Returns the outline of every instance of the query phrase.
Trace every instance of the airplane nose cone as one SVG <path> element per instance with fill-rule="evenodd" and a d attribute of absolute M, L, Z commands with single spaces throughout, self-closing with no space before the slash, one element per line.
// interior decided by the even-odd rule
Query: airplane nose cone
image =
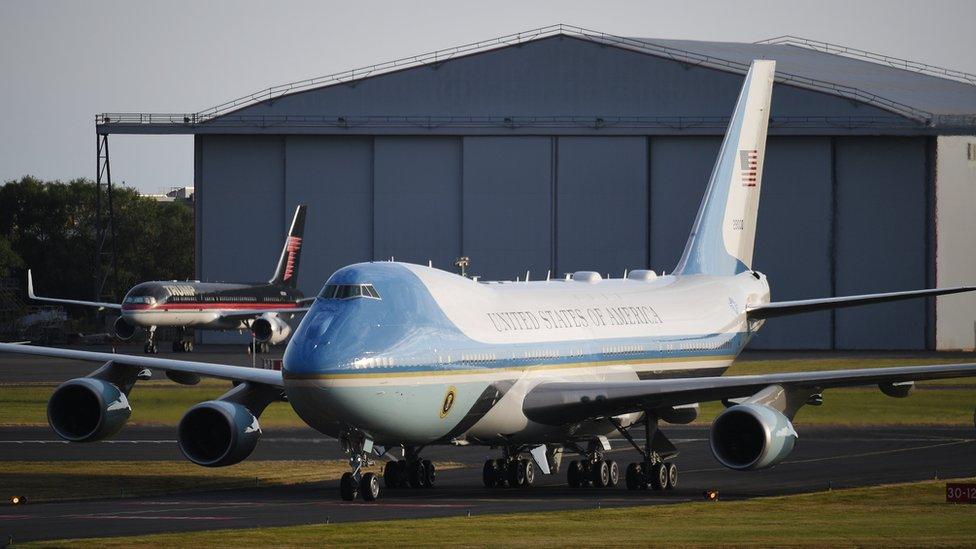
<path fill-rule="evenodd" d="M 287 346 L 283 359 L 283 369 L 285 373 L 298 375 L 314 373 L 326 367 L 328 363 L 328 356 L 333 349 L 328 336 L 328 331 L 335 317 L 334 312 L 316 303 L 306 315 Z"/>

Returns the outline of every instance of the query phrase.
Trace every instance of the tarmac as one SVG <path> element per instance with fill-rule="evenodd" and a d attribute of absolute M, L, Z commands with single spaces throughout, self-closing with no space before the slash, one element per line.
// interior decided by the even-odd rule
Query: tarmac
<path fill-rule="evenodd" d="M 704 489 L 716 489 L 722 501 L 940 478 L 976 476 L 976 431 L 971 427 L 851 428 L 800 428 L 797 447 L 787 460 L 769 471 L 737 472 L 722 468 L 710 454 L 705 427 L 664 427 L 665 432 L 682 452 L 676 461 L 681 472 L 679 488 L 669 492 L 629 492 L 625 487 L 570 489 L 563 472 L 547 476 L 537 474 L 535 486 L 525 489 L 485 489 L 481 482 L 481 466 L 485 458 L 498 457 L 499 451 L 483 447 L 434 447 L 424 450 L 425 459 L 465 463 L 465 468 L 439 471 L 435 488 L 383 490 L 378 502 L 341 502 L 336 481 L 287 486 L 229 490 L 156 497 L 29 504 L 0 507 L 0 542 L 144 534 L 224 528 L 238 528 L 513 513 L 644 505 L 651 514 L 655 505 L 701 500 Z M 65 444 L 46 427 L 0 428 L 0 460 L 56 461 L 73 460 L 182 460 L 175 441 L 175 427 L 127 427 L 112 440 L 85 444 Z M 343 459 L 336 441 L 308 429 L 267 429 L 251 459 L 274 460 Z M 93 364 L 0 354 L 0 383 L 58 382 L 93 371 Z M 248 364 L 251 358 L 236 347 L 211 349 L 191 355 L 195 360 Z M 624 440 L 612 440 L 611 457 L 623 465 L 638 458 L 636 453 Z M 920 356 L 922 363 L 938 363 L 939 356 Z"/>

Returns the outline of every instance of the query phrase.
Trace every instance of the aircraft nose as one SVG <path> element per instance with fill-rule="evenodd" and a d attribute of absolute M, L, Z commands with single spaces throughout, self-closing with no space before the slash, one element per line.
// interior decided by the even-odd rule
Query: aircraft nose
<path fill-rule="evenodd" d="M 327 333 L 335 316 L 333 312 L 319 304 L 315 304 L 302 321 L 286 348 L 283 360 L 283 370 L 288 373 L 295 374 L 305 374 L 314 373 L 328 366 L 329 355 L 332 350 Z"/>

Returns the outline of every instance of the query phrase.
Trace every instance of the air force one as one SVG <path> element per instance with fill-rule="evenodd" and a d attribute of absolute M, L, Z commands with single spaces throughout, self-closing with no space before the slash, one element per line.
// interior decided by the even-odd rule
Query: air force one
<path fill-rule="evenodd" d="M 392 262 L 361 263 L 342 268 L 330 277 L 286 347 L 282 371 L 156 358 L 4 344 L 1 351 L 105 362 L 90 376 L 68 381 L 55 390 L 47 406 L 50 425 L 65 440 L 83 442 L 112 436 L 131 414 L 127 396 L 146 368 L 165 370 L 177 382 L 191 383 L 204 376 L 231 380 L 238 384 L 220 398 L 192 406 L 178 424 L 178 445 L 190 462 L 209 467 L 231 465 L 248 457 L 261 435 L 258 418 L 267 405 L 284 397 L 308 425 L 336 439 L 349 456 L 351 471 L 343 474 L 339 489 L 343 500 L 377 500 L 381 480 L 388 489 L 434 485 L 435 466 L 420 453 L 431 444 L 475 444 L 500 448 L 500 457 L 484 462 L 483 481 L 489 487 L 532 485 L 537 468 L 544 474 L 557 473 L 565 453 L 576 457 L 564 467 L 570 486 L 615 486 L 622 476 L 628 490 L 671 489 L 677 485 L 676 449 L 659 425 L 694 421 L 700 401 L 722 401 L 726 407 L 710 426 L 710 447 L 719 464 L 736 471 L 772 467 L 790 455 L 798 436 L 790 420 L 803 404 L 821 404 L 823 391 L 836 387 L 877 385 L 887 396 L 906 397 L 918 380 L 976 376 L 976 364 L 935 365 L 721 377 L 766 319 L 811 311 L 970 291 L 976 287 L 959 287 L 771 303 L 768 280 L 751 266 L 775 62 L 762 60 L 751 64 L 683 256 L 670 276 L 637 269 L 621 279 L 604 279 L 595 272 L 578 272 L 564 279 L 491 284 L 423 266 Z M 614 432 L 626 439 L 639 456 L 622 471 L 607 453 Z M 378 457 L 387 460 L 381 475 L 362 469 Z"/>
<path fill-rule="evenodd" d="M 186 328 L 213 330 L 251 330 L 254 337 L 253 351 L 267 352 L 269 346 L 284 342 L 291 333 L 291 327 L 285 319 L 308 310 L 306 305 L 315 299 L 306 297 L 296 288 L 307 206 L 299 205 L 296 210 L 274 274 L 268 282 L 256 283 L 236 283 L 185 281 L 155 281 L 139 283 L 127 292 L 122 303 L 95 302 L 36 296 L 34 292 L 32 274 L 28 270 L 28 296 L 33 300 L 118 310 L 120 314 L 114 325 L 115 336 L 123 340 L 131 340 L 138 328 L 145 328 L 147 335 L 144 352 L 150 354 L 158 354 L 155 332 L 157 327 L 176 327 L 178 335 L 172 346 L 173 352 L 192 352 L 193 342 L 185 336 Z"/>

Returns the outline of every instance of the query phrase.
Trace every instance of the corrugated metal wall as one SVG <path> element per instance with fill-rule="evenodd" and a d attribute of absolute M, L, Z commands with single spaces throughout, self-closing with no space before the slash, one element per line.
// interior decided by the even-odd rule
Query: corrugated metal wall
<path fill-rule="evenodd" d="M 300 282 L 305 293 L 314 294 L 336 268 L 353 262 L 391 257 L 448 269 L 459 254 L 472 256 L 472 272 L 488 279 L 513 279 L 531 269 L 534 278 L 586 268 L 619 277 L 623 270 L 648 266 L 659 271 L 672 269 L 682 251 L 721 140 L 716 137 L 666 136 L 644 137 L 467 137 L 197 136 L 198 256 L 199 277 L 209 280 L 265 279 L 271 275 L 294 204 L 310 204 Z M 775 300 L 926 287 L 928 209 L 925 138 L 886 138 L 772 137 L 769 144 L 754 267 L 768 274 Z M 752 345 L 769 349 L 921 349 L 927 342 L 927 304 L 919 301 L 770 320 Z M 206 335 L 208 341 L 228 341 L 225 337 Z"/>

